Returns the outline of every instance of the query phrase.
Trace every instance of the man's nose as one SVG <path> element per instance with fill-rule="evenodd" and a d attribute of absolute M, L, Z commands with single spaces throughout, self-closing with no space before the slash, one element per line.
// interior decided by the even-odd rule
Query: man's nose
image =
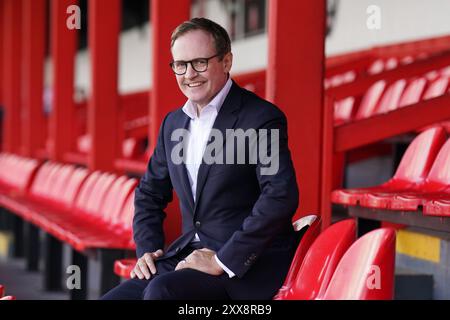
<path fill-rule="evenodd" d="M 188 63 L 186 67 L 186 69 L 185 78 L 190 79 L 191 79 L 197 76 L 198 74 L 198 72 L 193 69 L 195 68 L 193 68 L 191 63 Z"/>

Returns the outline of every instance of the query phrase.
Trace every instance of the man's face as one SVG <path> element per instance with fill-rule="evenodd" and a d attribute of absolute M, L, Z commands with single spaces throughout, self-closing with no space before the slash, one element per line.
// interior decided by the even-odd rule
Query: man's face
<path fill-rule="evenodd" d="M 186 97 L 195 103 L 201 108 L 207 105 L 223 86 L 227 80 L 227 75 L 231 68 L 232 62 L 232 54 L 228 52 L 222 60 L 219 60 L 220 57 L 215 57 L 209 60 L 207 70 L 203 72 L 198 72 L 193 69 L 191 64 L 187 64 L 187 69 L 185 75 L 176 75 L 177 82 L 181 90 Z M 201 30 L 193 30 L 177 38 L 172 47 L 172 55 L 174 61 L 188 61 L 199 58 L 208 58 L 217 54 L 213 36 Z"/>

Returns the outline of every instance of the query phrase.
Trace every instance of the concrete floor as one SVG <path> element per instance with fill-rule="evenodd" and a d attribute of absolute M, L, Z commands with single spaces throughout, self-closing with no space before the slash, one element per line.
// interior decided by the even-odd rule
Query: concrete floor
<path fill-rule="evenodd" d="M 69 296 L 67 292 L 49 292 L 43 290 L 43 278 L 41 272 L 29 272 L 25 270 L 25 264 L 23 259 L 13 259 L 0 256 L 0 284 L 4 285 L 6 289 L 6 294 L 16 296 L 17 300 L 68 300 Z"/>

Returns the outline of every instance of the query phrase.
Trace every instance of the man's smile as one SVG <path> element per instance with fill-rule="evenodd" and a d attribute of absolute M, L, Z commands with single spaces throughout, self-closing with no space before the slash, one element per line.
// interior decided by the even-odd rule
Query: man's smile
<path fill-rule="evenodd" d="M 199 82 L 194 82 L 186 84 L 186 86 L 190 87 L 188 88 L 193 88 L 198 87 L 204 84 L 206 82 L 202 82 L 198 81 Z"/>

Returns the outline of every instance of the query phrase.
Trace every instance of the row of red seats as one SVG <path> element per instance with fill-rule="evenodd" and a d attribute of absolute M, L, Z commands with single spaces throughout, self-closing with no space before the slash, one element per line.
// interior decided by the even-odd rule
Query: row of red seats
<path fill-rule="evenodd" d="M 375 230 L 356 240 L 356 220 L 350 219 L 335 223 L 319 234 L 320 224 L 320 219 L 316 219 L 305 233 L 299 245 L 284 284 L 273 299 L 279 300 L 393 300 L 394 292 L 395 246 L 395 233 L 394 229 L 384 228 Z"/>
<path fill-rule="evenodd" d="M 337 101 L 334 106 L 335 112 L 335 120 L 337 124 L 364 119 L 380 114 L 386 113 L 400 108 L 443 95 L 448 92 L 450 81 L 450 66 L 442 69 L 429 72 L 425 75 L 408 79 L 400 79 L 387 86 L 386 80 L 380 80 L 374 83 L 366 92 L 357 106 L 355 97 L 350 97 Z"/>
<path fill-rule="evenodd" d="M 340 300 L 344 299 L 355 300 L 388 300 L 393 299 L 394 287 L 395 252 L 395 230 L 386 228 L 375 230 L 356 240 L 356 222 L 351 219 L 339 222 L 327 228 L 324 232 L 320 233 L 321 223 L 320 217 L 312 215 L 301 218 L 294 223 L 294 229 L 299 232 L 305 228 L 307 229 L 303 236 L 297 249 L 284 283 L 274 298 L 276 300 Z M 129 278 L 131 271 L 136 263 L 136 259 L 125 259 L 116 261 L 114 268 L 115 273 L 124 278 Z M 374 279 L 371 284 L 370 277 Z"/>
<path fill-rule="evenodd" d="M 17 214 L 27 221 L 31 222 L 60 240 L 68 243 L 77 250 L 82 251 L 88 248 L 103 248 L 126 249 L 134 250 L 135 247 L 132 238 L 131 224 L 133 211 L 134 189 L 137 184 L 137 179 L 107 173 L 91 172 L 84 168 L 77 168 L 72 165 L 65 165 L 49 162 L 40 165 L 36 160 L 24 159 L 14 155 L 6 154 L 0 154 L 0 165 L 2 169 L 0 175 L 0 205 Z"/>
<path fill-rule="evenodd" d="M 352 206 L 359 205 L 364 207 L 393 210 L 416 211 L 422 208 L 424 215 L 443 216 L 450 217 L 450 138 L 447 139 L 446 131 L 441 127 L 434 127 L 426 130 L 415 138 L 406 151 L 393 177 L 382 185 L 366 188 L 344 189 L 332 191 L 332 202 L 339 204 Z"/>

